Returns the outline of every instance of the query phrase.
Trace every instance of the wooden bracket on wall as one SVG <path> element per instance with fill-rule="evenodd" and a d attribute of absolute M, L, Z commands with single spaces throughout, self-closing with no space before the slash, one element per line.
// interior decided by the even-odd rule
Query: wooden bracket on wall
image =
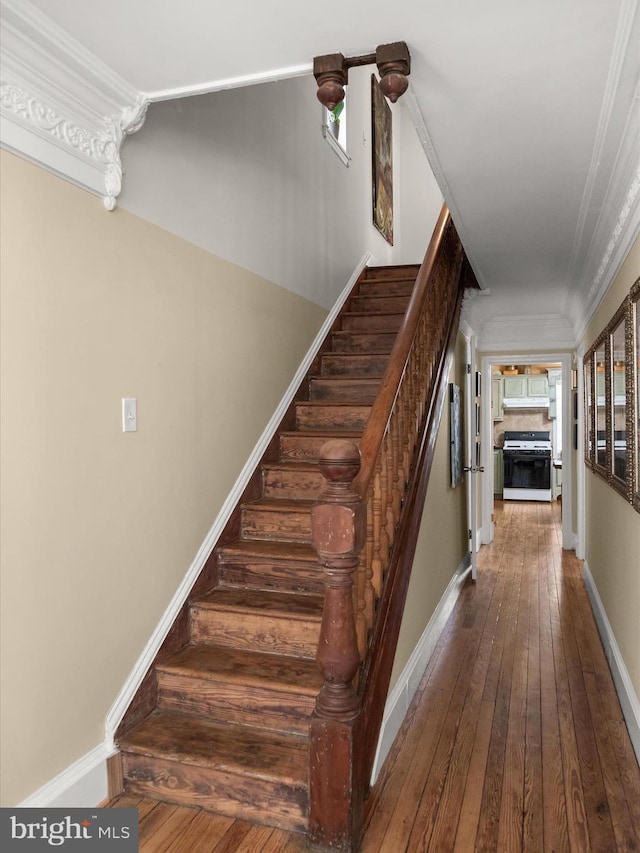
<path fill-rule="evenodd" d="M 345 98 L 344 88 L 348 82 L 348 68 L 376 63 L 380 76 L 380 85 L 383 92 L 393 104 L 405 92 L 408 86 L 407 78 L 410 73 L 411 60 L 408 46 L 404 41 L 377 46 L 375 53 L 346 58 L 341 52 L 314 57 L 313 72 L 318 84 L 317 98 L 330 111 Z"/>

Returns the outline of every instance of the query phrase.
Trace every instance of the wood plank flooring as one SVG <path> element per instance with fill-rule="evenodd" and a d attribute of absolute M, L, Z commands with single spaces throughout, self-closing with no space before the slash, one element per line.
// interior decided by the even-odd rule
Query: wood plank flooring
<path fill-rule="evenodd" d="M 474 851 L 505 853 L 607 853 L 611 851 L 640 851 L 640 774 L 581 578 L 581 564 L 572 552 L 561 551 L 560 505 L 523 502 L 497 503 L 495 543 L 480 550 L 478 583 L 465 586 L 434 653 L 409 712 L 370 799 L 361 853 L 468 853 Z M 141 853 L 270 853 L 308 850 L 304 836 L 190 809 L 122 795 L 112 805 L 140 808 Z"/>

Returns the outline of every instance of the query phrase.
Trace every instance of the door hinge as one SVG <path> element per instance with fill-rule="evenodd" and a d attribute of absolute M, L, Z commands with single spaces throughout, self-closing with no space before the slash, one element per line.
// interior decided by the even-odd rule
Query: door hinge
<path fill-rule="evenodd" d="M 468 539 L 471 539 L 472 537 L 472 530 L 470 529 L 468 529 Z"/>
<path fill-rule="evenodd" d="M 470 364 L 466 364 L 466 372 L 469 376 L 471 373 L 471 364 L 469 363 Z"/>

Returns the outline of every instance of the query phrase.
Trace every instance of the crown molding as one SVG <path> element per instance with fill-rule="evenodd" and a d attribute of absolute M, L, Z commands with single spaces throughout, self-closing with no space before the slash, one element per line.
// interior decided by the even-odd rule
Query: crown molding
<path fill-rule="evenodd" d="M 313 68 L 313 63 L 304 64 L 274 69 L 263 72 L 207 81 L 192 85 L 156 90 L 147 93 L 148 102 L 155 102 L 207 94 L 225 90 L 284 80 L 312 74 Z"/>
<path fill-rule="evenodd" d="M 26 0 L 0 0 L 2 39 L 0 46 L 0 144 L 79 186 L 102 197 L 106 208 L 111 211 L 121 190 L 123 174 L 120 150 L 126 136 L 139 130 L 144 122 L 149 100 Z"/>
<path fill-rule="evenodd" d="M 573 318 L 575 339 L 580 339 L 640 231 L 640 84 L 637 65 L 637 45 L 640 34 L 639 0 L 622 0 L 615 42 L 592 158 L 592 162 L 582 201 L 570 269 L 571 289 L 562 310 L 563 314 Z M 586 235 L 590 235 L 588 245 Z"/>

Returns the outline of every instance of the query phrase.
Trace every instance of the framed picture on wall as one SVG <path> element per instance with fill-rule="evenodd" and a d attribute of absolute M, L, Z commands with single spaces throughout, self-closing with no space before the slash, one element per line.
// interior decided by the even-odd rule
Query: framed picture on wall
<path fill-rule="evenodd" d="M 463 469 L 464 465 L 463 452 L 463 431 L 460 387 L 454 384 L 449 384 L 450 418 L 450 452 L 451 486 L 454 488 L 463 482 Z"/>
<path fill-rule="evenodd" d="M 393 246 L 393 174 L 392 151 L 392 117 L 391 110 L 381 90 L 376 77 L 372 74 L 371 80 L 372 102 L 372 175 L 373 197 L 373 221 L 375 226 L 389 244 Z"/>

